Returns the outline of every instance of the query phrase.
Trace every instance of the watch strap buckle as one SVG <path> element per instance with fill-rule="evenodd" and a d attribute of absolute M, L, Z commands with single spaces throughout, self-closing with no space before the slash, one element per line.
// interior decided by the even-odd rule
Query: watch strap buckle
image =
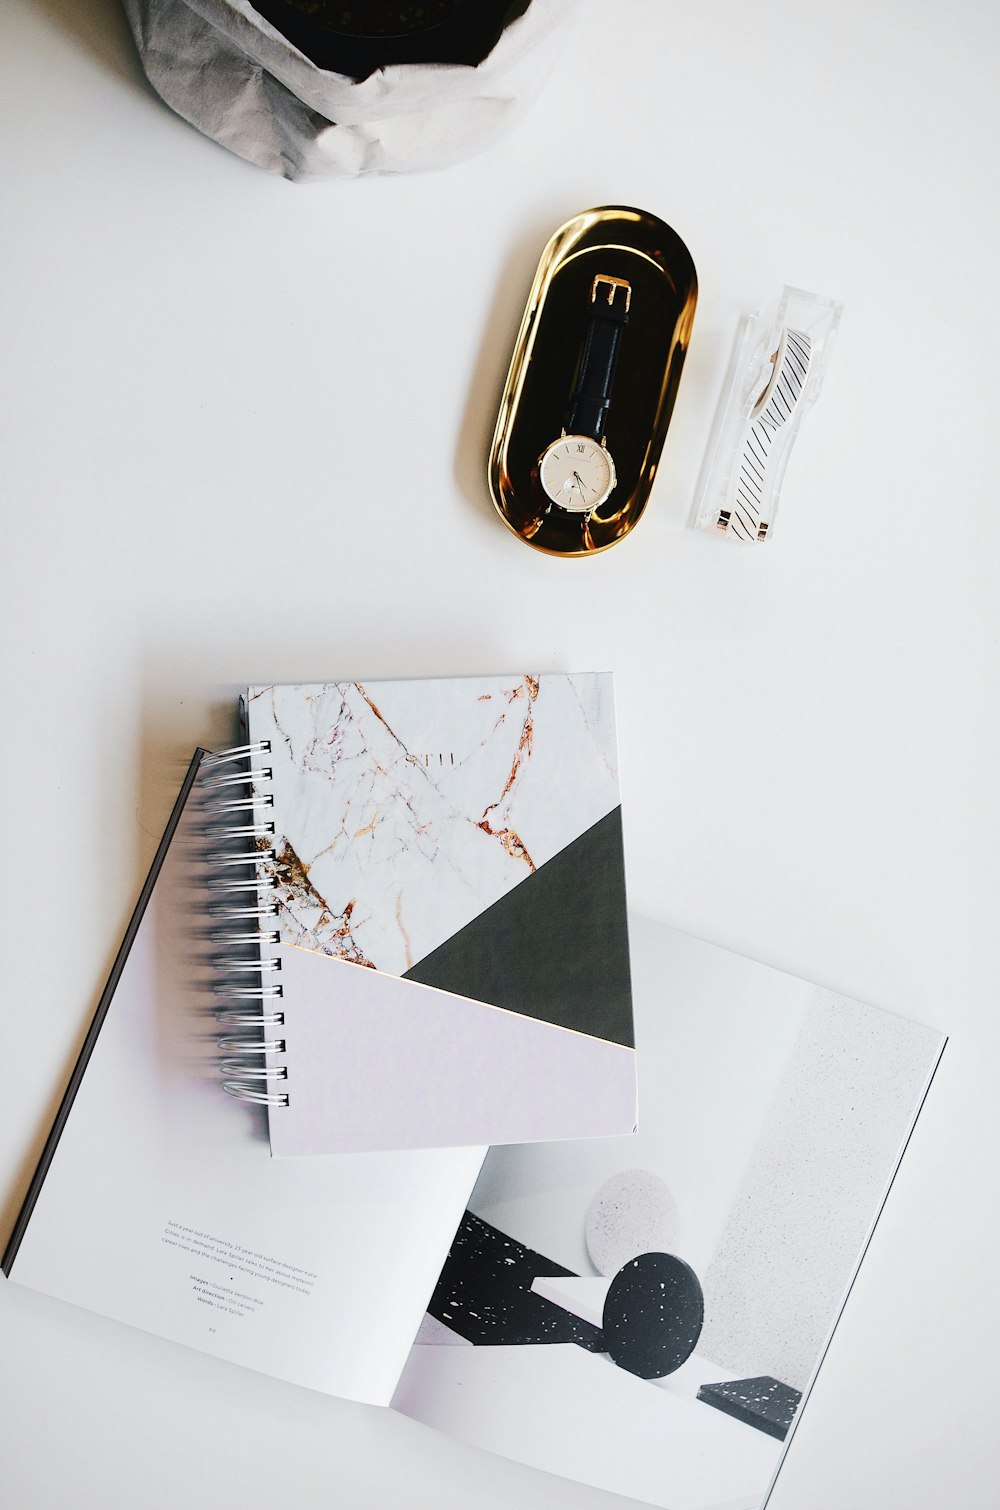
<path fill-rule="evenodd" d="M 631 284 L 626 280 L 603 274 L 599 274 L 594 277 L 591 289 L 591 303 L 597 303 L 599 289 L 606 289 L 606 303 L 613 308 L 619 287 L 624 290 L 625 298 L 625 314 L 629 313 L 631 298 Z"/>

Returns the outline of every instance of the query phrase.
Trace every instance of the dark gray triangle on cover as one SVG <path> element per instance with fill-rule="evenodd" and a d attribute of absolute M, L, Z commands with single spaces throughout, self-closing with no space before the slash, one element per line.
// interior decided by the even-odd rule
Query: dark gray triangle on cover
<path fill-rule="evenodd" d="M 405 973 L 406 978 L 618 1044 L 634 1048 L 634 1040 L 621 817 L 617 807 Z"/>

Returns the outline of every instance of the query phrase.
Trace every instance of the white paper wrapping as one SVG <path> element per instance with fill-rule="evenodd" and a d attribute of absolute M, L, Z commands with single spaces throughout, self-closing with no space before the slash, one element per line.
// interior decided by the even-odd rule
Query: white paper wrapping
<path fill-rule="evenodd" d="M 387 67 L 361 82 L 319 68 L 290 43 L 245 0 L 123 0 L 146 75 L 165 102 L 190 123 L 243 158 L 297 183 L 383 172 L 415 171 L 449 165 L 489 147 L 515 120 L 521 108 L 531 100 L 553 61 L 558 25 L 568 17 L 576 0 L 533 0 L 525 13 L 506 28 L 491 54 L 477 67 L 442 64 L 412 64 Z"/>

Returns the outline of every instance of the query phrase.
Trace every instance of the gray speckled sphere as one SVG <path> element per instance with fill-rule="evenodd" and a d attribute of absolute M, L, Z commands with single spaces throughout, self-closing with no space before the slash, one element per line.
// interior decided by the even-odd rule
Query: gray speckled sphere
<path fill-rule="evenodd" d="M 622 1171 L 608 1179 L 593 1198 L 586 1217 L 585 1234 L 588 1253 L 597 1271 L 607 1277 L 615 1276 L 626 1263 L 644 1253 L 676 1251 L 679 1244 L 680 1224 L 676 1202 L 664 1181 L 649 1170 L 631 1169 Z"/>

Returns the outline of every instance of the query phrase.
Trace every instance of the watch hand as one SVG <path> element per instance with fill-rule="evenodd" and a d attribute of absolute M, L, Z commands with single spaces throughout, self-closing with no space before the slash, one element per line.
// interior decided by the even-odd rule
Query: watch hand
<path fill-rule="evenodd" d="M 573 475 L 577 483 L 580 493 L 581 498 L 584 498 L 585 486 L 578 472 L 574 471 Z"/>

